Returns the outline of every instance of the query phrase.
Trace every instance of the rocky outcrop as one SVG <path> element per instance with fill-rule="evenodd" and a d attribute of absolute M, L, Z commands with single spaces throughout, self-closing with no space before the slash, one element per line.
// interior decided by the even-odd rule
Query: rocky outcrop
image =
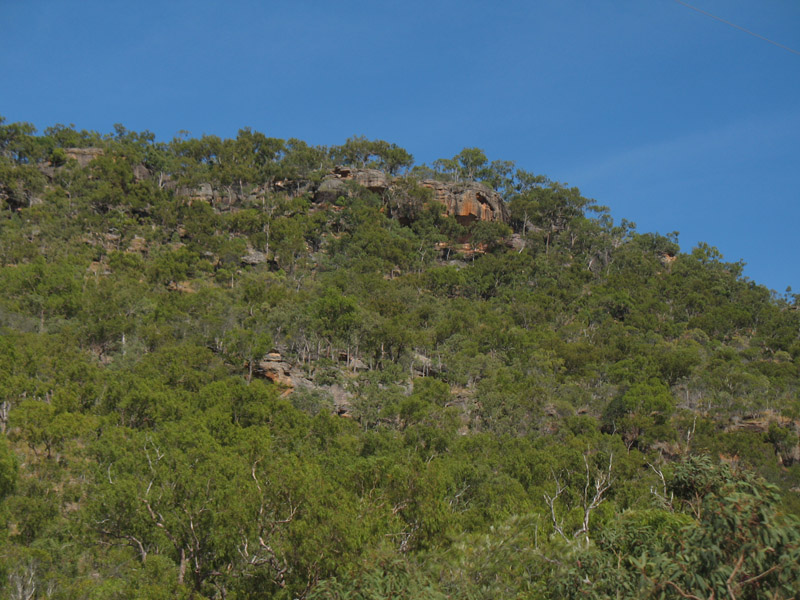
<path fill-rule="evenodd" d="M 277 384 L 290 388 L 294 388 L 295 384 L 291 376 L 292 367 L 289 363 L 282 361 L 280 353 L 270 353 L 263 359 L 258 364 L 255 372 L 259 375 L 264 377 Z"/>
<path fill-rule="evenodd" d="M 434 200 L 444 205 L 448 216 L 453 216 L 463 225 L 467 225 L 475 221 L 493 221 L 508 222 L 509 218 L 503 201 L 500 195 L 489 187 L 477 182 L 457 183 L 428 180 L 423 180 L 420 185 L 434 191 Z"/>
<path fill-rule="evenodd" d="M 347 187 L 345 181 L 336 177 L 326 177 L 320 184 L 315 193 L 314 198 L 316 202 L 327 203 L 333 203 L 341 196 L 345 196 L 347 193 Z"/>
<path fill-rule="evenodd" d="M 189 281 L 179 281 L 177 282 L 173 281 L 168 284 L 167 288 L 171 291 L 175 291 L 186 294 L 192 294 L 197 291 L 192 287 L 192 283 Z"/>
<path fill-rule="evenodd" d="M 392 183 L 392 179 L 385 172 L 375 169 L 356 169 L 344 166 L 340 166 L 333 169 L 333 176 L 344 181 L 352 181 L 374 192 L 380 193 L 388 190 Z"/>
<path fill-rule="evenodd" d="M 86 167 L 93 160 L 98 157 L 103 155 L 104 153 L 103 149 L 94 147 L 90 147 L 86 148 L 67 148 L 63 150 L 68 159 L 73 159 L 77 161 L 80 167 Z"/>
<path fill-rule="evenodd" d="M 389 190 L 392 184 L 391 178 L 385 172 L 375 169 L 357 169 L 345 166 L 338 166 L 324 178 L 317 189 L 314 196 L 315 200 L 319 202 L 335 202 L 338 197 L 347 195 L 347 182 L 353 182 L 373 192 L 381 194 Z"/>
<path fill-rule="evenodd" d="M 412 369 L 415 375 L 422 377 L 426 377 L 439 374 L 447 370 L 441 361 L 434 362 L 431 358 L 417 352 L 412 353 Z"/>
<path fill-rule="evenodd" d="M 134 236 L 126 250 L 128 252 L 135 253 L 133 252 L 143 253 L 147 252 L 148 247 L 147 242 L 143 237 L 138 236 Z"/>
<path fill-rule="evenodd" d="M 271 352 L 259 361 L 255 370 L 256 374 L 270 380 L 274 383 L 293 389 L 297 387 L 311 388 L 314 385 L 307 379 L 302 371 L 288 361 L 283 360 L 282 355 L 276 352 Z"/>
<path fill-rule="evenodd" d="M 446 207 L 446 215 L 455 217 L 463 226 L 476 221 L 495 221 L 508 222 L 509 217 L 503 201 L 499 194 L 484 184 L 476 182 L 446 182 L 434 180 L 425 180 L 419 183 L 422 187 L 432 190 L 434 200 Z M 379 194 L 395 191 L 397 187 L 396 181 L 384 172 L 376 169 L 361 169 L 342 166 L 336 168 L 322 180 L 314 195 L 316 202 L 334 202 L 340 196 L 346 196 L 348 192 L 348 182 L 352 182 Z M 402 193 L 394 196 L 400 198 Z"/>
<path fill-rule="evenodd" d="M 177 191 L 178 195 L 186 196 L 191 200 L 199 200 L 213 204 L 215 197 L 214 191 L 210 183 L 203 183 L 195 188 L 187 189 L 182 188 Z"/>
<path fill-rule="evenodd" d="M 268 258 L 266 254 L 249 246 L 247 248 L 247 253 L 240 258 L 242 264 L 253 266 L 257 265 L 262 264 L 268 261 Z"/>
<path fill-rule="evenodd" d="M 95 276 L 96 277 L 101 275 L 106 276 L 111 274 L 111 270 L 106 263 L 99 261 L 92 261 L 87 269 L 87 273 Z"/>
<path fill-rule="evenodd" d="M 133 165 L 133 171 L 134 181 L 139 182 L 144 181 L 151 178 L 152 174 L 150 170 L 145 166 L 141 164 Z"/>
<path fill-rule="evenodd" d="M 389 203 L 419 202 L 419 197 L 411 198 L 408 194 L 408 181 L 392 177 L 385 172 L 377 169 L 362 169 L 345 166 L 338 166 L 328 173 L 314 189 L 309 181 L 299 183 L 287 181 L 276 182 L 270 189 L 288 191 L 295 194 L 313 190 L 313 197 L 316 202 L 335 203 L 339 197 L 351 195 L 353 183 L 384 197 Z M 463 226 L 478 221 L 493 221 L 508 222 L 509 216 L 501 196 L 494 190 L 480 182 L 449 182 L 429 179 L 418 182 L 419 186 L 432 191 L 433 200 L 444 206 L 448 216 L 455 217 Z M 176 194 L 187 198 L 191 201 L 203 201 L 229 208 L 242 201 L 254 201 L 271 191 L 263 186 L 248 189 L 246 192 L 239 190 L 216 191 L 210 183 L 203 183 L 193 187 L 176 187 Z M 82 166 L 103 152 L 99 148 L 68 149 L 68 156 L 77 158 Z M 135 169 L 135 179 L 140 180 L 153 176 L 146 168 L 140 166 Z"/>
<path fill-rule="evenodd" d="M 303 390 L 320 393 L 329 398 L 335 413 L 346 417 L 350 417 L 352 394 L 338 383 L 323 385 L 316 384 L 307 378 L 306 373 L 295 364 L 285 359 L 277 352 L 271 352 L 259 360 L 253 372 L 256 376 L 265 378 L 285 388 L 283 395 L 289 395 L 298 390 Z"/>

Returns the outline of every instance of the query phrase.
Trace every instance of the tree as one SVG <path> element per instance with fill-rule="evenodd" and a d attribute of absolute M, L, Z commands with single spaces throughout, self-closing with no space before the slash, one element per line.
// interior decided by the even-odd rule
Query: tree
<path fill-rule="evenodd" d="M 450 177 L 457 182 L 464 180 L 471 181 L 480 180 L 491 173 L 488 168 L 488 160 L 482 150 L 478 148 L 465 148 L 461 152 L 450 159 L 438 159 L 433 162 L 433 166 L 436 171 Z"/>
<path fill-rule="evenodd" d="M 0 437 L 0 502 L 13 491 L 17 476 L 18 466 L 16 459 L 8 444 L 6 439 Z"/>
<path fill-rule="evenodd" d="M 104 437 L 97 449 L 99 462 L 95 489 L 91 502 L 92 521 L 99 534 L 112 543 L 126 545 L 136 552 L 142 564 L 146 564 L 152 555 L 166 555 L 177 566 L 175 576 L 179 585 L 187 584 L 201 594 L 214 590 L 223 594 L 241 578 L 252 577 L 262 570 L 280 587 L 284 587 L 287 568 L 277 541 L 281 531 L 292 522 L 298 507 L 284 488 L 269 486 L 265 478 L 274 475 L 275 457 L 267 462 L 265 452 L 270 442 L 262 443 L 252 463 L 248 449 L 221 446 L 205 429 L 199 420 L 166 425 L 159 433 L 132 435 L 114 430 Z M 243 450 L 248 460 L 241 460 Z"/>
<path fill-rule="evenodd" d="M 273 341 L 269 333 L 260 328 L 256 323 L 250 322 L 248 327 L 246 322 L 245 327 L 232 329 L 227 332 L 224 343 L 227 351 L 231 356 L 238 359 L 247 366 L 247 383 L 251 381 L 256 362 L 272 349 Z"/>
<path fill-rule="evenodd" d="M 629 389 L 609 403 L 603 416 L 604 429 L 610 432 L 620 434 L 628 450 L 639 443 L 641 437 L 654 434 L 652 429 L 662 426 L 674 409 L 674 402 L 668 388 L 658 380 L 652 380 L 631 385 Z"/>
<path fill-rule="evenodd" d="M 553 494 L 545 492 L 543 496 L 549 511 L 554 534 L 558 534 L 564 541 L 569 542 L 568 532 L 572 538 L 583 540 L 587 548 L 589 544 L 590 520 L 599 507 L 607 500 L 608 493 L 615 481 L 613 452 L 608 452 L 606 465 L 604 456 L 600 456 L 587 450 L 583 455 L 584 472 L 581 476 L 573 472 L 569 472 L 558 474 L 552 472 L 552 477 L 555 484 Z M 570 506 L 564 506 L 564 498 L 569 495 L 567 480 L 579 478 L 578 486 L 582 489 L 578 492 L 575 510 L 570 511 Z M 578 512 L 578 523 L 573 532 L 565 531 L 565 516 L 566 512 Z"/>
<path fill-rule="evenodd" d="M 444 600 L 450 597 L 439 590 L 437 586 L 425 569 L 406 558 L 393 553 L 385 551 L 371 558 L 369 563 L 362 566 L 355 572 L 345 574 L 341 577 L 324 580 L 314 587 L 308 597 L 309 600 L 376 600 L 386 598 L 398 600 Z"/>
<path fill-rule="evenodd" d="M 347 165 L 359 168 L 381 168 L 391 175 L 395 175 L 402 170 L 410 167 L 413 163 L 413 156 L 402 148 L 395 144 L 380 140 L 369 141 L 365 136 L 355 136 L 348 139 L 344 145 L 332 148 L 330 152 L 332 159 L 339 164 Z"/>
<path fill-rule="evenodd" d="M 314 304 L 313 311 L 320 335 L 328 341 L 329 351 L 335 343 L 341 343 L 348 344 L 351 331 L 357 322 L 358 306 L 352 298 L 345 296 L 336 288 L 330 287 L 324 290 L 322 294 Z"/>
<path fill-rule="evenodd" d="M 470 244 L 474 252 L 480 249 L 484 249 L 490 252 L 497 249 L 503 239 L 508 236 L 511 232 L 510 228 L 504 223 L 497 221 L 476 221 L 470 229 Z"/>
<path fill-rule="evenodd" d="M 312 178 L 316 172 L 320 172 L 330 166 L 331 161 L 325 148 L 310 146 L 304 141 L 292 137 L 286 143 L 284 156 L 280 163 L 282 176 L 295 181 L 298 190 L 304 180 Z"/>
<path fill-rule="evenodd" d="M 735 471 L 725 464 L 714 465 L 707 456 L 692 457 L 677 467 L 670 488 L 695 520 L 677 535 L 668 539 L 662 554 L 631 560 L 644 577 L 654 585 L 654 591 L 670 597 L 715 599 L 720 598 L 790 598 L 800 593 L 800 528 L 797 520 L 779 513 L 780 497 L 775 487 L 765 483 L 752 473 Z"/>
<path fill-rule="evenodd" d="M 539 239 L 544 238 L 546 254 L 549 253 L 553 241 L 563 233 L 569 231 L 573 223 L 583 217 L 585 210 L 593 207 L 593 201 L 581 196 L 578 188 L 569 188 L 559 183 L 551 183 L 546 187 L 530 187 L 513 198 L 510 204 L 510 211 L 514 222 L 524 237 L 529 232 L 534 233 Z"/>

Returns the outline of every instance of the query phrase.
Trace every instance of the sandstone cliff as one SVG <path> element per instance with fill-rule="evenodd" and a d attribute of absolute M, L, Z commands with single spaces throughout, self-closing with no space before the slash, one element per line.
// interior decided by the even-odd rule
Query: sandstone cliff
<path fill-rule="evenodd" d="M 446 207 L 447 215 L 455 217 L 463 226 L 475 221 L 493 221 L 508 222 L 509 217 L 503 201 L 498 193 L 485 185 L 476 182 L 454 183 L 431 180 L 423 180 L 420 185 L 434 191 L 434 199 Z"/>
<path fill-rule="evenodd" d="M 176 194 L 192 200 L 203 201 L 224 209 L 245 201 L 254 202 L 271 192 L 280 191 L 294 195 L 310 193 L 315 201 L 333 203 L 340 197 L 352 193 L 352 183 L 400 204 L 407 200 L 403 189 L 408 187 L 408 180 L 393 177 L 382 170 L 339 166 L 334 168 L 317 184 L 307 180 L 300 181 L 288 180 L 274 182 L 269 185 L 236 187 L 232 186 L 217 190 L 209 181 L 189 188 L 181 185 L 166 175 L 164 187 L 175 190 Z M 478 221 L 493 221 L 508 222 L 509 216 L 501 196 L 489 187 L 479 182 L 450 182 L 427 179 L 416 183 L 419 187 L 432 191 L 432 200 L 444 206 L 448 216 L 454 216 L 463 226 Z M 65 152 L 68 158 L 75 159 L 81 167 L 87 167 L 91 161 L 104 153 L 101 148 L 68 148 Z M 133 174 L 137 182 L 154 176 L 144 165 L 135 165 Z M 41 168 L 50 179 L 58 167 L 48 165 Z"/>
<path fill-rule="evenodd" d="M 493 221 L 508 222 L 509 217 L 501 196 L 495 191 L 480 182 L 446 182 L 434 180 L 422 180 L 420 186 L 433 191 L 433 200 L 443 205 L 448 216 L 453 216 L 464 226 L 476 221 Z M 394 179 L 382 171 L 374 169 L 357 169 L 341 166 L 336 168 L 324 178 L 314 193 L 314 199 L 319 202 L 333 202 L 340 196 L 346 196 L 348 192 L 348 182 L 352 182 L 381 195 L 393 192 L 398 186 L 398 179 Z"/>

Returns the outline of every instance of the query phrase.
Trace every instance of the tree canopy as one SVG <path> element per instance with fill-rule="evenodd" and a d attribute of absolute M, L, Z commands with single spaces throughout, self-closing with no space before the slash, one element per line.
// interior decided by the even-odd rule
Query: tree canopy
<path fill-rule="evenodd" d="M 233 139 L 183 134 L 166 142 L 119 125 L 108 135 L 58 124 L 39 134 L 31 124 L 0 121 L 0 596 L 12 598 L 786 598 L 799 595 L 800 509 L 800 314 L 797 296 L 776 294 L 742 276 L 742 268 L 705 243 L 683 252 L 677 235 L 641 232 L 572 188 L 471 148 L 423 166 L 396 144 L 355 135 L 339 146 L 319 147 L 242 128 Z M 436 198 L 431 181 L 452 189 L 471 182 L 506 205 L 509 216 L 460 222 Z M 339 166 L 366 176 L 342 180 Z M 393 186 L 367 185 L 371 177 Z"/>

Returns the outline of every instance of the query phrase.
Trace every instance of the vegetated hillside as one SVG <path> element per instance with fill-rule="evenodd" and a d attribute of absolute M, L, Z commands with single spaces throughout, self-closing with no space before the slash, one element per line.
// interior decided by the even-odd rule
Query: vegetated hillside
<path fill-rule="evenodd" d="M 109 136 L 56 125 L 38 136 L 29 124 L 0 124 L 0 589 L 4 598 L 36 598 L 788 598 L 800 593 L 800 498 L 800 337 L 797 297 L 776 297 L 706 244 L 681 253 L 676 234 L 639 233 L 572 189 L 471 149 L 425 167 L 396 145 L 354 137 L 341 146 L 322 148 L 242 130 L 235 139 L 180 137 L 167 144 L 120 127 Z"/>

